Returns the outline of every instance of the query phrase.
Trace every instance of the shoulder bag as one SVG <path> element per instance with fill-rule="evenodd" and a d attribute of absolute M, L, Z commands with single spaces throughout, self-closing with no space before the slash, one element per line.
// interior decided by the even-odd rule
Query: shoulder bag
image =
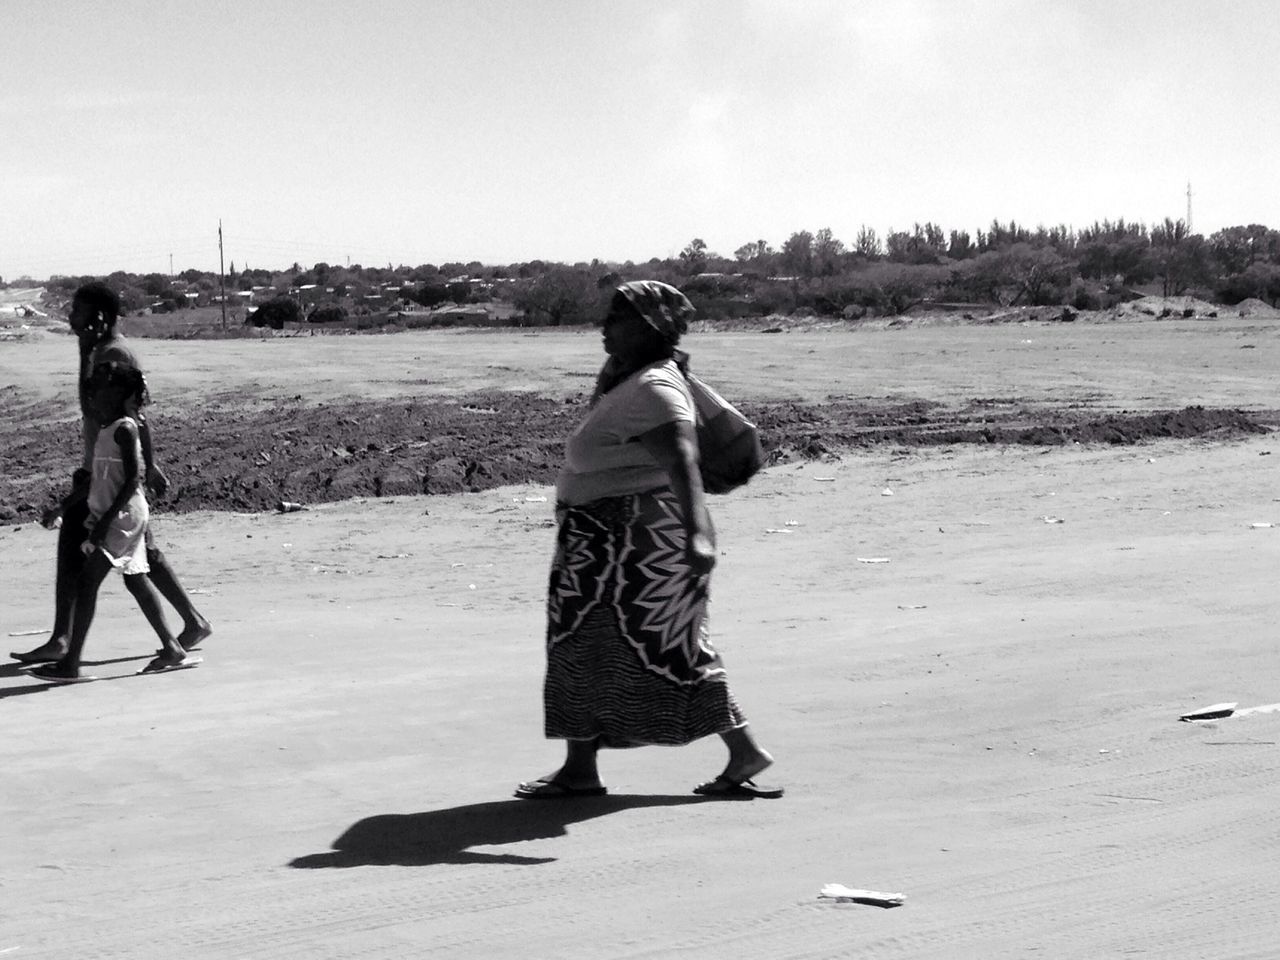
<path fill-rule="evenodd" d="M 704 381 L 686 370 L 684 374 L 696 409 L 696 426 L 699 450 L 700 471 L 705 492 L 715 494 L 726 493 L 747 483 L 763 466 L 765 458 L 757 427 Z"/>

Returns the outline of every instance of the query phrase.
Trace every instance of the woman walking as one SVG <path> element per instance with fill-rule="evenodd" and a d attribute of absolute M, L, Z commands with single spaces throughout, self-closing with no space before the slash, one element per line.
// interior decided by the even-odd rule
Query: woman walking
<path fill-rule="evenodd" d="M 654 281 L 625 283 L 616 290 L 603 323 L 605 362 L 586 416 L 567 441 L 565 463 L 557 480 L 557 546 L 550 576 L 544 706 L 546 737 L 566 740 L 566 761 L 555 773 L 518 785 L 516 797 L 538 799 L 604 795 L 597 764 L 598 749 L 656 744 L 679 745 L 716 733 L 729 748 L 728 764 L 717 777 L 695 788 L 696 793 L 721 796 L 781 796 L 782 790 L 760 787 L 753 781 L 773 760 L 756 742 L 728 685 L 722 661 L 710 643 L 706 615 L 710 574 L 716 560 L 715 538 L 699 473 L 695 410 L 681 367 L 684 358 L 676 349 L 694 308 L 676 288 Z"/>

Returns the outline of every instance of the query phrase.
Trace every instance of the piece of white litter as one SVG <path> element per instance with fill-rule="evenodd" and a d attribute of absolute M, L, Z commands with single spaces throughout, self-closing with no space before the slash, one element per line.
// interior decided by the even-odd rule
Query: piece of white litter
<path fill-rule="evenodd" d="M 33 636 L 47 632 L 43 629 L 36 629 L 32 630 L 12 631 L 8 633 L 8 636 L 13 637 Z"/>
<path fill-rule="evenodd" d="M 1189 722 L 1221 719 L 1232 716 L 1237 706 L 1237 702 L 1215 704 L 1181 715 L 1180 720 Z"/>
<path fill-rule="evenodd" d="M 890 562 L 890 558 L 884 557 L 857 557 L 857 562 L 875 564 L 886 563 Z"/>
<path fill-rule="evenodd" d="M 881 496 L 894 496 L 894 491 L 888 488 L 884 488 L 881 492 Z"/>
<path fill-rule="evenodd" d="M 829 883 L 824 886 L 818 895 L 820 899 L 829 899 L 838 902 L 855 902 L 888 907 L 902 905 L 905 901 L 904 894 L 896 892 L 884 892 L 850 887 L 836 883 Z"/>
<path fill-rule="evenodd" d="M 1258 529 L 1272 528 L 1274 525 L 1270 522 L 1255 522 L 1250 524 L 1251 528 Z"/>
<path fill-rule="evenodd" d="M 545 503 L 549 499 L 545 496 L 524 496 L 524 502 L 537 503 Z"/>
<path fill-rule="evenodd" d="M 406 558 L 410 555 L 406 553 L 399 553 L 395 554 L 381 554 L 377 555 L 377 559 L 397 559 Z"/>
<path fill-rule="evenodd" d="M 1065 522 L 1062 518 L 1047 515 L 1041 517 L 1043 522 L 1049 524 L 1061 524 Z"/>
<path fill-rule="evenodd" d="M 926 609 L 928 605 L 920 604 L 912 604 L 904 605 L 900 604 L 897 609 L 906 610 L 913 610 Z"/>
<path fill-rule="evenodd" d="M 766 528 L 765 531 L 768 534 L 792 534 L 794 531 L 790 529 L 776 528 Z"/>
<path fill-rule="evenodd" d="M 1274 703 L 1239 709 L 1236 709 L 1238 703 L 1231 702 L 1212 705 L 1180 716 L 1179 720 L 1191 722 L 1202 722 L 1260 714 L 1280 713 L 1280 703 Z"/>
<path fill-rule="evenodd" d="M 837 478 L 829 476 L 816 476 L 811 479 L 818 482 L 832 482 Z"/>
<path fill-rule="evenodd" d="M 784 525 L 788 527 L 792 527 L 799 526 L 801 522 L 794 520 L 785 521 Z"/>

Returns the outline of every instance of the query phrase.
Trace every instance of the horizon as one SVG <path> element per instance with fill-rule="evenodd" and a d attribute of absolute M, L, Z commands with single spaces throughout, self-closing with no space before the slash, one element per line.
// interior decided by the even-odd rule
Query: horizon
<path fill-rule="evenodd" d="M 1259 37 L 1280 33 L 1280 6 L 1257 0 L 1215 5 L 1193 0 L 1038 5 L 1009 0 L 872 0 L 852 6 L 839 0 L 596 4 L 567 0 L 550 7 L 483 0 L 464 8 L 387 0 L 377 24 L 353 24 L 346 5 L 282 0 L 242 21 L 225 9 L 184 10 L 180 23 L 159 15 L 151 0 L 134 0 L 105 11 L 85 0 L 46 5 L 14 0 L 9 86 L 0 105 L 12 148 L 0 158 L 0 278 L 218 271 L 218 225 L 222 223 L 225 265 L 276 270 L 316 263 L 409 266 L 431 263 L 635 262 L 673 257 L 695 237 L 721 257 L 758 238 L 777 248 L 794 232 L 827 228 L 849 247 L 863 225 L 881 236 L 927 222 L 972 234 L 996 221 L 1079 230 L 1105 219 L 1153 225 L 1186 218 L 1189 183 L 1195 234 L 1248 224 L 1280 225 L 1280 202 L 1266 158 L 1280 151 L 1280 128 L 1258 123 L 1270 107 L 1253 55 Z"/>

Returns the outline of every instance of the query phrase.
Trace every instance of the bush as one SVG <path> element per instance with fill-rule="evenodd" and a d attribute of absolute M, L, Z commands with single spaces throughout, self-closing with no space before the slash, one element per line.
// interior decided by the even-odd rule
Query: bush
<path fill-rule="evenodd" d="M 246 318 L 246 323 L 258 327 L 268 326 L 275 330 L 283 329 L 285 322 L 292 322 L 299 323 L 303 320 L 301 308 L 294 300 L 287 296 L 281 295 L 266 302 Z"/>
<path fill-rule="evenodd" d="M 308 323 L 338 323 L 345 322 L 349 315 L 345 307 L 338 305 L 327 305 L 314 308 L 307 317 Z"/>
<path fill-rule="evenodd" d="M 602 292 L 591 275 L 587 272 L 566 267 L 557 266 L 550 268 L 515 293 L 514 302 L 519 309 L 523 310 L 530 325 L 549 325 L 556 326 L 590 322 L 600 315 Z"/>

